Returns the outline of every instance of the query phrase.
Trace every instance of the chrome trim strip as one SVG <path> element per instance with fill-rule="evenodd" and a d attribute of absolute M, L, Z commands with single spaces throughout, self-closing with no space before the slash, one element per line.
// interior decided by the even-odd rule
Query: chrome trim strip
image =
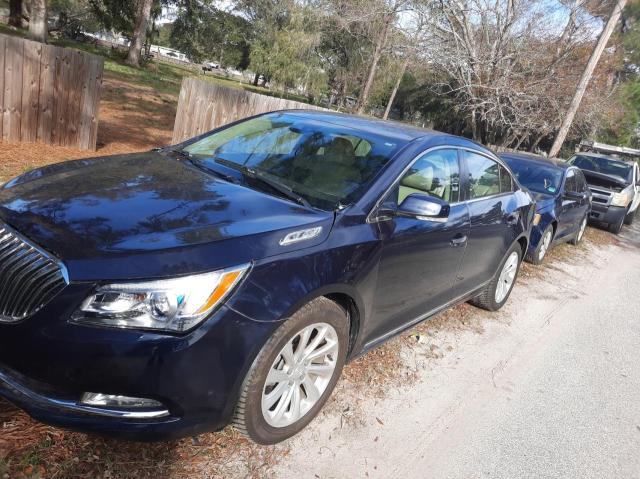
<path fill-rule="evenodd" d="M 3 222 L 0 223 L 0 323 L 15 323 L 23 320 L 33 315 L 48 303 L 70 283 L 66 267 L 61 261 L 50 253 L 44 250 Z"/>
<path fill-rule="evenodd" d="M 82 405 L 74 401 L 50 398 L 40 394 L 28 388 L 10 376 L 5 371 L 0 371 L 0 383 L 13 393 L 22 397 L 22 399 L 28 400 L 40 407 L 56 409 L 74 413 L 86 414 L 95 416 L 125 419 L 155 419 L 170 416 L 169 409 L 160 409 L 136 411 L 132 410 L 102 408 Z"/>
<path fill-rule="evenodd" d="M 63 262 L 59 258 L 45 250 L 30 240 L 10 226 L 4 222 L 0 220 L 0 227 L 8 231 L 27 245 L 33 248 L 40 254 L 50 260 L 54 263 L 61 268 L 62 274 L 67 284 L 69 284 L 69 278 L 68 271 L 66 267 Z"/>

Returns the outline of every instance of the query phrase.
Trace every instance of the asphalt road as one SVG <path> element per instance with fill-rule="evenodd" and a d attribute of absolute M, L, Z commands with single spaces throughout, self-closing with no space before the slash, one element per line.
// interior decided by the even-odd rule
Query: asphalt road
<path fill-rule="evenodd" d="M 640 478 L 640 228 L 638 224 L 623 234 L 623 246 L 589 247 L 545 270 L 543 275 L 519 283 L 507 308 L 493 317 L 488 316 L 484 332 L 440 333 L 436 339 L 450 353 L 423 368 L 416 383 L 390 392 L 384 399 L 369 398 L 365 389 L 358 403 L 364 423 L 346 427 L 335 412 L 328 412 L 289 444 L 290 454 L 283 458 L 275 472 L 277 477 L 466 478 Z"/>

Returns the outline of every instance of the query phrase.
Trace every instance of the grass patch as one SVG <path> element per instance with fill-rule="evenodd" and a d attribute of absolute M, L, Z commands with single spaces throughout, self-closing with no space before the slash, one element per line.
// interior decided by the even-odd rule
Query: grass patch
<path fill-rule="evenodd" d="M 151 88 L 160 93 L 178 96 L 183 78 L 188 77 L 197 77 L 203 81 L 228 88 L 239 89 L 268 96 L 281 98 L 306 103 L 310 103 L 307 97 L 282 91 L 272 90 L 230 77 L 215 73 L 202 74 L 199 65 L 195 64 L 190 66 L 153 60 L 140 67 L 133 67 L 125 63 L 126 54 L 124 50 L 62 38 L 51 38 L 50 43 L 62 47 L 76 49 L 104 57 L 105 61 L 104 66 L 105 73 L 111 74 L 113 78 L 123 81 Z M 0 24 L 0 33 L 27 38 L 27 31 L 10 27 L 5 24 Z"/>

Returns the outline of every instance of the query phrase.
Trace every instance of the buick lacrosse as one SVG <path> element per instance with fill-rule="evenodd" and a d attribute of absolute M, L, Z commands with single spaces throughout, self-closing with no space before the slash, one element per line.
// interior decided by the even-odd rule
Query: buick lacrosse
<path fill-rule="evenodd" d="M 281 111 L 236 122 L 177 145 L 147 152 L 66 162 L 30 171 L 0 188 L 0 394 L 42 422 L 67 428 L 137 440 L 164 440 L 217 430 L 231 424 L 258 443 L 269 444 L 291 437 L 311 421 L 329 397 L 346 362 L 450 306 L 465 301 L 495 311 L 507 301 L 528 245 L 535 204 L 499 157 L 470 140 L 405 125 L 331 113 Z"/>

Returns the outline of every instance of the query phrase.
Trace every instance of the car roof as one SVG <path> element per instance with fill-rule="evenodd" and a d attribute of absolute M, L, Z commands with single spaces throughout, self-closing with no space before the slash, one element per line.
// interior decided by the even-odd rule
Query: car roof
<path fill-rule="evenodd" d="M 293 110 L 274 111 L 269 113 L 284 113 L 306 119 L 320 121 L 357 130 L 407 142 L 418 139 L 425 141 L 439 139 L 444 139 L 453 146 L 469 146 L 487 152 L 491 152 L 486 147 L 469 139 L 462 137 L 411 125 L 405 123 L 331 111 L 315 110 Z"/>
<path fill-rule="evenodd" d="M 542 165 L 551 166 L 555 167 L 559 169 L 565 170 L 573 166 L 572 165 L 562 160 L 553 158 L 553 159 L 537 155 L 521 152 L 503 152 L 498 155 L 505 160 L 511 159 L 518 160 L 527 161 L 535 163 Z"/>
<path fill-rule="evenodd" d="M 578 152 L 574 155 L 578 155 L 599 158 L 604 158 L 609 160 L 616 161 L 632 165 L 636 162 L 635 161 L 609 155 L 595 152 Z"/>

